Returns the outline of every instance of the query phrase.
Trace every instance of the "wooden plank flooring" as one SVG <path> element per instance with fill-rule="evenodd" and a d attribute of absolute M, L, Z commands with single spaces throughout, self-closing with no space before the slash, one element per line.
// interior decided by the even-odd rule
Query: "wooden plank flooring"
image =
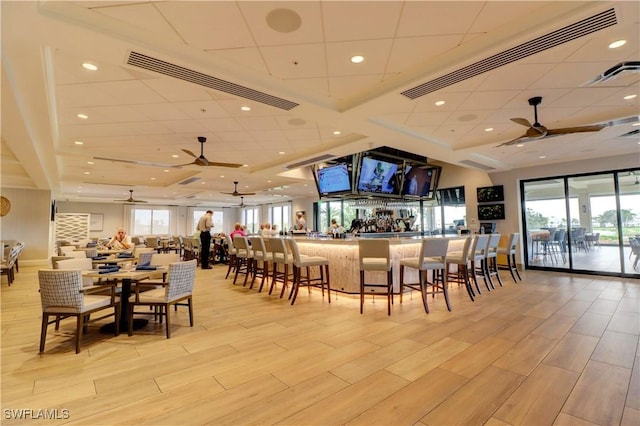
<path fill-rule="evenodd" d="M 640 425 L 640 281 L 527 270 L 523 283 L 514 284 L 507 272 L 502 273 L 506 286 L 482 293 L 473 303 L 458 284 L 451 285 L 452 312 L 447 311 L 441 294 L 429 302 L 432 313 L 425 315 L 419 294 L 405 295 L 402 305 L 396 296 L 391 316 L 387 316 L 385 297 L 367 298 L 364 315 L 359 314 L 359 297 L 337 293 L 329 305 L 317 290 L 302 289 L 293 307 L 275 291 L 271 296 L 225 281 L 226 267 L 216 264 L 212 270 L 197 270 L 195 293 L 195 326 L 190 328 L 185 307 L 172 314 L 172 339 L 166 340 L 162 326 L 153 322 L 132 337 L 101 335 L 94 324 L 83 338 L 82 352 L 76 356 L 72 343 L 73 321 L 64 322 L 57 333 L 50 326 L 44 355 L 38 354 L 41 315 L 36 267 L 22 267 L 11 287 L 2 284 L 1 317 L 1 400 L 3 425 L 36 423 L 41 424 L 98 425 L 157 424 L 161 425 L 336 424 L 397 425 Z M 57 414 L 60 419 L 42 421 L 42 416 Z M 14 418 L 20 414 L 33 417 L 27 421 Z"/>

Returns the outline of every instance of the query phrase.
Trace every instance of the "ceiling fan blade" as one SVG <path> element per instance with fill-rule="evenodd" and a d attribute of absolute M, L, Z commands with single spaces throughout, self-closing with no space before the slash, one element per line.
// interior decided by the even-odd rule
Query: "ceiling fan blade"
<path fill-rule="evenodd" d="M 499 145 L 496 146 L 499 147 L 506 146 L 517 145 L 516 144 L 528 142 L 533 140 L 535 139 L 528 138 L 526 134 L 519 137 L 503 143 Z"/>
<path fill-rule="evenodd" d="M 212 162 L 208 161 L 207 166 L 225 167 L 232 168 L 237 168 L 242 167 L 242 164 L 230 163 L 216 162 Z"/>
<path fill-rule="evenodd" d="M 95 160 L 99 160 L 115 162 L 150 166 L 168 168 L 175 167 L 179 167 L 179 166 L 157 163 L 134 160 L 118 159 L 105 157 L 95 156 L 91 158 Z"/>
<path fill-rule="evenodd" d="M 587 132 L 595 132 L 601 130 L 608 126 L 602 125 L 588 125 L 586 126 L 571 127 L 565 128 L 551 129 L 547 130 L 547 135 L 555 135 L 576 133 Z"/>
<path fill-rule="evenodd" d="M 511 122 L 512 121 L 518 124 L 522 125 L 526 127 L 533 127 L 532 125 L 527 119 L 523 118 L 511 118 Z"/>
<path fill-rule="evenodd" d="M 194 153 L 189 150 L 185 149 L 182 149 L 182 151 L 191 156 L 195 158 L 198 158 L 198 156 L 194 154 Z"/>

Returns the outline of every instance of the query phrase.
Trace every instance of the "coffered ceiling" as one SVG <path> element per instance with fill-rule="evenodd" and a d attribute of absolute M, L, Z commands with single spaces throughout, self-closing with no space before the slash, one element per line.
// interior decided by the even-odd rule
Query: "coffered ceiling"
<path fill-rule="evenodd" d="M 41 2 L 2 2 L 2 187 L 51 189 L 55 199 L 106 201 L 127 198 L 132 188 L 136 198 L 162 204 L 234 206 L 240 199 L 224 193 L 233 191 L 236 180 L 240 192 L 256 192 L 243 200 L 246 204 L 269 203 L 317 193 L 309 169 L 286 167 L 324 155 L 341 156 L 384 145 L 426 156 L 431 160 L 494 171 L 623 154 L 640 156 L 637 118 L 640 113 L 639 84 L 640 2 L 416 1 L 131 1 Z M 541 95 L 537 121 L 548 129 L 608 123 L 602 130 L 525 141 L 522 146 L 502 144 L 524 135 L 528 128 L 511 120 L 520 117 L 534 124 L 534 110 L 527 99 Z M 200 153 L 199 135 L 207 139 L 202 148 L 208 162 L 243 164 L 239 168 L 192 165 L 172 167 L 192 162 Z M 615 78 L 594 82 L 599 75 L 621 63 Z M 607 47 L 619 39 L 627 42 L 617 49 Z M 350 62 L 355 54 L 365 58 L 360 64 Z M 96 66 L 96 71 L 83 68 L 83 62 Z"/>

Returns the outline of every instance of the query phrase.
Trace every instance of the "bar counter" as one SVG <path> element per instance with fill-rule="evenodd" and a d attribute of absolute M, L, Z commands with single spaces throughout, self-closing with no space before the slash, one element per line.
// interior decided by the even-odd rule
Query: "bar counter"
<path fill-rule="evenodd" d="M 330 276 L 332 289 L 343 293 L 359 294 L 359 271 L 358 238 L 340 239 L 317 239 L 294 236 L 302 254 L 325 257 L 329 260 Z M 394 237 L 390 241 L 390 248 L 393 266 L 393 285 L 394 293 L 398 294 L 400 288 L 399 274 L 400 270 L 399 259 L 418 256 L 423 237 Z M 435 239 L 446 238 L 450 240 L 449 251 L 462 250 L 466 236 L 456 236 L 447 237 L 424 237 L 428 239 Z M 367 272 L 366 277 L 367 282 L 374 283 L 386 283 L 386 276 L 385 272 Z M 418 275 L 416 270 L 407 267 L 405 271 L 405 282 L 418 282 Z"/>

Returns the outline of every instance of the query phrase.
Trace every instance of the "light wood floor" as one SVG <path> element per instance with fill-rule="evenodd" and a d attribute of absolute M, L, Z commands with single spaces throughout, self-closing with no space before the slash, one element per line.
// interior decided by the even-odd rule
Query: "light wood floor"
<path fill-rule="evenodd" d="M 640 425 L 640 281 L 528 271 L 524 282 L 515 286 L 508 273 L 503 273 L 505 287 L 483 294 L 472 304 L 463 288 L 451 286 L 453 312 L 447 311 L 441 294 L 431 301 L 432 314 L 425 315 L 418 293 L 396 301 L 388 318 L 385 298 L 367 299 L 363 316 L 359 314 L 358 297 L 332 293 L 331 305 L 315 290 L 302 289 L 293 308 L 287 300 L 238 286 L 223 278 L 227 268 L 217 264 L 212 270 L 198 270 L 195 294 L 195 326 L 190 329 L 185 308 L 173 315 L 172 339 L 165 339 L 162 328 L 154 323 L 132 337 L 100 335 L 94 325 L 85 336 L 82 353 L 75 355 L 72 342 L 73 321 L 63 324 L 60 331 L 49 330 L 45 354 L 37 354 L 41 314 L 35 267 L 22 267 L 12 287 L 2 284 L 2 373 L 2 424 L 169 425 L 275 424 L 454 425 Z M 58 409 L 58 421 L 16 421 L 12 410 Z"/>

